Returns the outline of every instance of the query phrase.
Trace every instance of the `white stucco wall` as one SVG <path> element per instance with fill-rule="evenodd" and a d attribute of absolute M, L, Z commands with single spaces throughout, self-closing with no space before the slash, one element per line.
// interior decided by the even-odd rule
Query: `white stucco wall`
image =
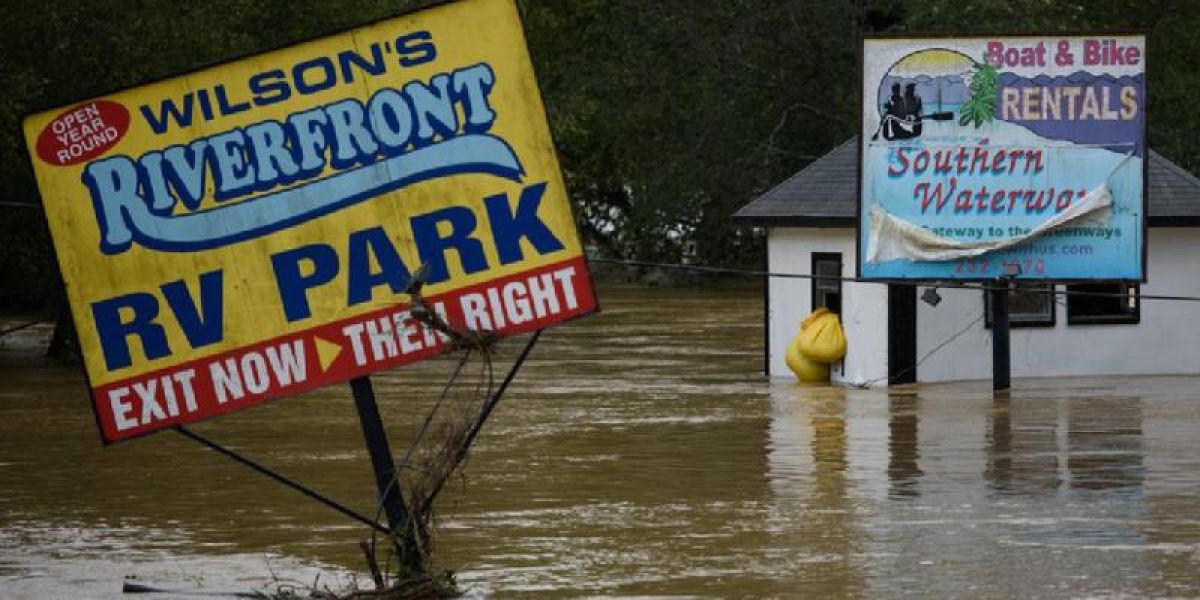
<path fill-rule="evenodd" d="M 843 364 L 832 369 L 832 378 L 837 381 L 860 382 L 887 376 L 887 336 L 886 286 L 848 282 L 843 284 L 843 325 L 848 341 L 848 350 Z M 842 276 L 854 276 L 857 257 L 853 229 L 820 229 L 774 228 L 769 231 L 768 251 L 770 272 L 810 274 L 813 252 L 838 252 L 842 254 Z M 773 377 L 793 377 L 784 360 L 786 348 L 798 331 L 800 321 L 812 311 L 810 280 L 772 277 L 769 282 L 770 304 L 768 308 L 771 326 L 769 338 L 770 372 Z"/>
<path fill-rule="evenodd" d="M 1016 328 L 1011 331 L 1013 377 L 1088 375 L 1200 374 L 1200 303 L 1142 300 L 1140 324 L 1067 325 L 1065 298 L 1059 297 L 1054 328 Z M 854 382 L 874 379 L 886 375 L 887 345 L 887 305 L 886 286 L 873 284 L 844 284 L 844 318 L 849 348 L 844 376 L 838 379 Z M 1200 296 L 1200 228 L 1153 228 L 1148 235 L 1148 283 L 1140 287 L 1143 294 Z M 854 275 L 855 256 L 854 229 L 773 228 L 769 237 L 770 269 L 776 272 L 809 273 L 812 252 L 843 252 L 843 275 Z M 991 378 L 990 332 L 981 321 L 918 367 L 918 380 L 928 382 Z M 808 280 L 772 279 L 770 285 L 770 352 L 772 377 L 792 377 L 782 358 L 787 345 L 797 329 L 799 319 L 808 314 L 811 295 Z M 918 357 L 922 356 L 977 318 L 984 309 L 979 291 L 941 290 L 943 301 L 937 308 L 918 302 Z"/>

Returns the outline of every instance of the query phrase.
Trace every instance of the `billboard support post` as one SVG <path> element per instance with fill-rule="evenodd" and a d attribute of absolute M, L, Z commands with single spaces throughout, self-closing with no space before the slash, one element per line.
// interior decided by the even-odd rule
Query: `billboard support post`
<path fill-rule="evenodd" d="M 986 292 L 990 296 L 992 323 L 993 371 L 993 391 L 1009 390 L 1010 386 L 1011 372 L 1009 301 L 1009 295 L 1010 281 L 1001 279 L 997 281 L 997 285 Z"/>
<path fill-rule="evenodd" d="M 408 525 L 408 511 L 399 487 L 396 469 L 386 434 L 379 412 L 372 383 L 368 375 L 351 379 L 350 386 L 375 476 L 379 502 L 387 518 L 388 526 L 402 561 L 407 561 L 406 567 L 419 569 L 419 561 L 415 553 L 401 547 L 402 533 Z"/>

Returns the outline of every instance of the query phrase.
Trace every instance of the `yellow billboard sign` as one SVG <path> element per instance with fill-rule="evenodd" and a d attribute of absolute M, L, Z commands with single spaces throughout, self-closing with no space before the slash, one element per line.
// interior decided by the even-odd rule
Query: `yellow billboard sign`
<path fill-rule="evenodd" d="M 326 37 L 29 116 L 23 126 L 73 313 L 103 438 L 110 442 L 193 421 L 439 354 L 448 348 L 444 337 L 411 317 L 405 290 L 414 271 L 428 265 L 424 298 L 453 326 L 505 335 L 527 332 L 595 311 L 597 306 L 513 0 L 459 0 Z"/>

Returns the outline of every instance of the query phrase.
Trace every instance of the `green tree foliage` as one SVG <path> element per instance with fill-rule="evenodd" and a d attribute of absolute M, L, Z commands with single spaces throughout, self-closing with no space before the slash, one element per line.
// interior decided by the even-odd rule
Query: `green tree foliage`
<path fill-rule="evenodd" d="M 568 185 L 586 238 L 603 253 L 630 258 L 727 264 L 757 264 L 761 251 L 761 234 L 734 226 L 729 216 L 740 206 L 854 134 L 858 124 L 858 37 L 865 32 L 979 33 L 1005 31 L 1145 30 L 1149 35 L 1150 145 L 1193 172 L 1200 172 L 1200 112 L 1193 111 L 1200 88 L 1200 14 L 1189 0 L 1058 0 L 926 0 L 919 3 L 894 0 L 707 0 L 652 2 L 629 0 L 518 0 Z M 387 0 L 215 0 L 211 2 L 66 0 L 51 3 L 11 0 L 0 14 L 0 161 L 0 202 L 40 203 L 20 134 L 21 115 L 394 14 L 412 3 Z M 57 278 L 40 213 L 3 204 L 0 216 L 0 307 L 52 303 Z"/>
<path fill-rule="evenodd" d="M 771 0 L 724 2 L 648 3 L 631 0 L 569 0 L 554 2 L 524 2 L 529 38 L 556 139 L 586 236 L 600 247 L 618 256 L 675 262 L 691 255 L 699 262 L 752 264 L 762 245 L 755 237 L 733 227 L 729 215 L 752 196 L 782 179 L 850 135 L 858 118 L 851 102 L 857 86 L 854 42 L 858 25 L 857 9 L 845 3 L 808 3 Z"/>

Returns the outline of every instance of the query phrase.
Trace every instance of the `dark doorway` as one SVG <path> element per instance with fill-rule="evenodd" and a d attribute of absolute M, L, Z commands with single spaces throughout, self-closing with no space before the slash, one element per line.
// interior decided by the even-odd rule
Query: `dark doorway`
<path fill-rule="evenodd" d="M 906 285 L 888 285 L 888 380 L 891 385 L 916 382 L 917 377 L 917 293 L 916 286 Z"/>
<path fill-rule="evenodd" d="M 838 253 L 812 253 L 812 268 L 811 272 L 814 276 L 812 283 L 812 311 L 824 307 L 835 313 L 841 314 L 842 308 L 842 255 Z"/>

